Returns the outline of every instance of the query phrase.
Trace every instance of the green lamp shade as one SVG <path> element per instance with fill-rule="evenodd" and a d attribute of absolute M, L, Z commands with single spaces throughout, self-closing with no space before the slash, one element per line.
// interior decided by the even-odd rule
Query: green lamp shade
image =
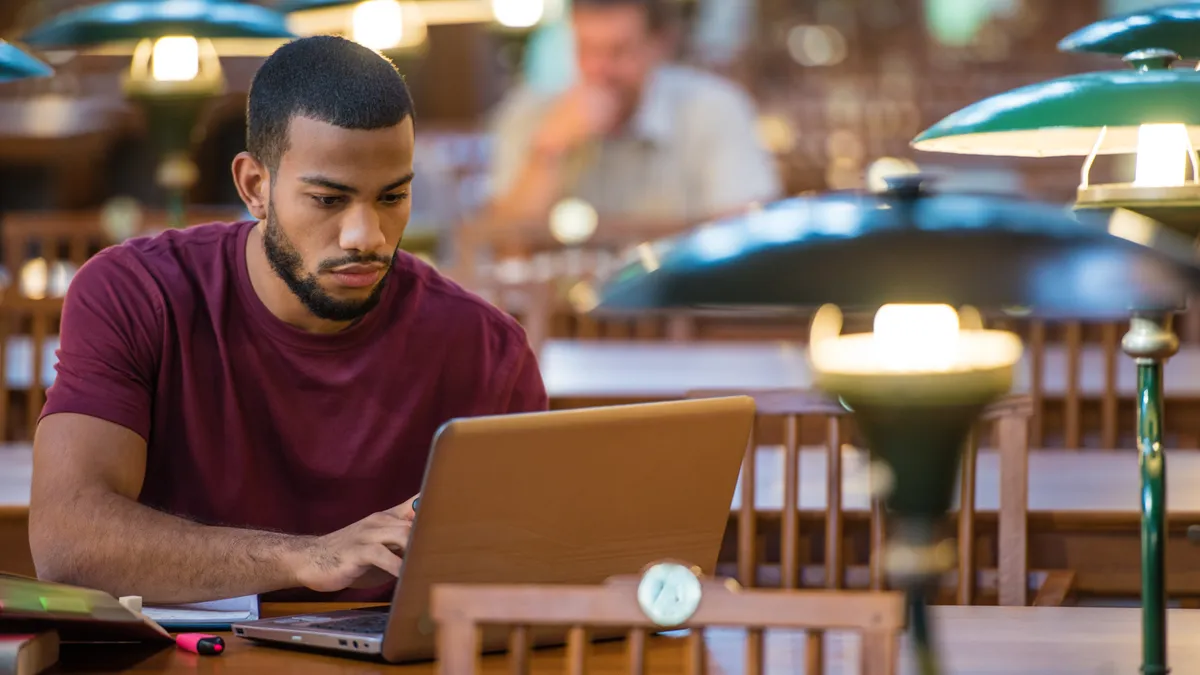
<path fill-rule="evenodd" d="M 1200 3 L 1188 2 L 1156 7 L 1104 19 L 1074 32 L 1061 40 L 1057 46 L 1061 52 L 1086 52 L 1121 55 L 1138 50 L 1156 48 L 1171 50 L 1186 59 L 1200 58 Z"/>
<path fill-rule="evenodd" d="M 30 55 L 14 45 L 0 39 L 0 83 L 28 78 L 45 77 L 53 75 L 53 69 L 48 65 Z"/>
<path fill-rule="evenodd" d="M 1127 318 L 1130 310 L 1178 308 L 1189 290 L 1200 287 L 1200 254 L 1185 237 L 1127 211 L 1072 214 L 1060 206 L 1009 197 L 931 192 L 895 179 L 891 190 L 880 195 L 851 192 L 789 198 L 754 212 L 701 227 L 680 237 L 645 245 L 634 260 L 616 272 L 602 290 L 596 312 L 617 315 L 659 308 L 736 308 L 785 312 L 831 303 L 856 311 L 873 310 L 887 303 L 937 303 L 993 309 L 1017 308 L 1031 316 L 1109 320 Z"/>
<path fill-rule="evenodd" d="M 64 12 L 29 31 L 23 38 L 29 44 L 44 47 L 86 47 L 174 35 L 181 35 L 211 39 L 234 38 L 292 38 L 296 37 L 287 27 L 285 17 L 280 13 L 262 6 L 231 0 L 116 0 Z"/>
<path fill-rule="evenodd" d="M 1193 146 L 1200 146 L 1200 71 L 1163 69 L 1144 71 L 1123 70 L 1078 74 L 1018 88 L 977 102 L 944 118 L 912 141 L 913 148 L 924 151 L 961 154 L 1030 157 L 1087 156 L 1093 151 L 1102 128 L 1107 127 L 1102 146 L 1096 154 L 1125 154 L 1137 152 L 1139 125 L 1159 123 L 1186 124 Z"/>

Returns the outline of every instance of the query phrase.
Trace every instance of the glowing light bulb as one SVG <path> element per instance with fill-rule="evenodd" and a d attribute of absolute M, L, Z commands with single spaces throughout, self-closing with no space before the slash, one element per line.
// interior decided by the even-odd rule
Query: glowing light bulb
<path fill-rule="evenodd" d="M 492 0 L 492 6 L 493 14 L 497 22 L 504 26 L 512 28 L 525 28 L 533 26 L 540 21 L 545 13 L 545 0 Z"/>
<path fill-rule="evenodd" d="M 1134 185 L 1146 187 L 1174 187 L 1184 185 L 1189 151 L 1189 141 L 1187 129 L 1184 124 L 1146 124 L 1139 127 Z"/>
<path fill-rule="evenodd" d="M 404 11 L 398 0 L 366 0 L 356 6 L 352 13 L 351 24 L 351 36 L 354 41 L 376 51 L 395 48 L 401 44 L 404 36 Z"/>
<path fill-rule="evenodd" d="M 887 370 L 947 370 L 954 364 L 957 357 L 959 333 L 959 320 L 956 310 L 949 305 L 937 304 L 890 304 L 880 307 L 875 316 L 873 340 L 877 363 Z"/>
<path fill-rule="evenodd" d="M 151 69 L 153 79 L 159 81 L 189 81 L 198 78 L 200 67 L 200 53 L 198 41 L 192 36 L 166 36 L 157 39 L 153 46 Z"/>
<path fill-rule="evenodd" d="M 582 243 L 590 238 L 597 229 L 598 221 L 598 215 L 595 209 L 587 202 L 576 198 L 567 198 L 557 203 L 550 212 L 549 219 L 551 232 L 555 239 L 564 244 L 570 245 Z"/>

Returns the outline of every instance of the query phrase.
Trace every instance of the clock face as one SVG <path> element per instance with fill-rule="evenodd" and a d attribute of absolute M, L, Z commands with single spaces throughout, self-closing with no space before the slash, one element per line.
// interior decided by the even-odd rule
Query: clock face
<path fill-rule="evenodd" d="M 643 575 L 637 590 L 638 603 L 642 610 L 651 621 L 660 626 L 675 626 L 685 623 L 693 616 L 701 600 L 702 592 L 700 581 L 692 570 L 685 566 L 673 563 L 661 563 L 653 566 Z"/>

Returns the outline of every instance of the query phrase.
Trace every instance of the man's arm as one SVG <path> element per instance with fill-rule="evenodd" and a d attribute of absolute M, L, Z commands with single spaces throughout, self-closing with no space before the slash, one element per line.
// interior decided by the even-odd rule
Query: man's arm
<path fill-rule="evenodd" d="M 30 525 L 30 544 L 40 578 L 102 590 L 114 595 L 141 595 L 147 603 L 180 603 L 236 597 L 301 586 L 320 591 L 336 591 L 350 586 L 373 587 L 399 573 L 400 560 L 394 552 L 406 545 L 412 510 L 407 504 L 373 516 L 323 538 L 202 525 L 137 504 L 145 469 L 146 444 L 137 434 L 116 424 L 83 415 L 64 413 L 46 417 L 36 430 Z"/>
<path fill-rule="evenodd" d="M 35 434 L 29 543 L 40 578 L 103 590 L 114 595 L 141 595 L 149 604 L 212 600 L 299 586 L 327 592 L 353 585 L 378 585 L 399 571 L 397 552 L 405 546 L 412 512 L 404 505 L 369 517 L 340 531 L 317 538 L 204 526 L 137 503 L 145 475 L 150 418 L 165 308 L 152 279 L 122 252 L 109 249 L 81 267 L 64 302 L 57 380 L 47 393 L 47 403 Z"/>

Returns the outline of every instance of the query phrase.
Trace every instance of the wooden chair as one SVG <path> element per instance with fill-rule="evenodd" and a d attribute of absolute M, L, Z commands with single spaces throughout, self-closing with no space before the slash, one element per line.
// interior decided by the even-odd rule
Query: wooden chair
<path fill-rule="evenodd" d="M 62 298 L 33 299 L 24 297 L 11 286 L 0 300 L 0 439 L 8 441 L 30 441 L 45 400 L 45 393 L 53 379 L 53 360 L 56 347 L 63 302 Z"/>
<path fill-rule="evenodd" d="M 706 673 L 707 650 L 704 630 L 710 627 L 746 628 L 746 672 L 755 675 L 764 673 L 763 629 L 851 630 L 862 634 L 861 671 L 864 675 L 893 675 L 898 672 L 899 633 L 905 626 L 904 596 L 897 592 L 844 592 L 744 589 L 731 580 L 701 579 L 698 584 L 702 600 L 691 615 L 673 626 L 657 622 L 639 601 L 639 585 L 645 576 L 616 577 L 601 585 L 585 586 L 551 585 L 437 585 L 432 589 L 431 612 L 437 627 L 438 672 L 447 675 L 466 675 L 481 672 L 480 653 L 485 644 L 482 628 L 507 627 L 509 659 L 514 673 L 531 673 L 530 635 L 533 627 L 558 627 L 567 629 L 567 671 L 573 675 L 586 673 L 589 651 L 589 629 L 600 628 L 607 636 L 625 629 L 627 662 L 631 674 L 645 673 L 648 633 L 669 628 L 691 628 L 685 648 L 686 673 Z M 822 673 L 810 668 L 805 672 Z"/>
<path fill-rule="evenodd" d="M 850 441 L 849 413 L 843 407 L 816 391 L 790 389 L 748 391 L 740 390 L 691 392 L 689 399 L 728 395 L 751 395 L 757 403 L 759 422 L 743 465 L 737 514 L 737 577 L 744 586 L 772 585 L 762 572 L 770 570 L 761 564 L 759 524 L 763 514 L 756 509 L 758 463 L 767 456 L 763 435 L 768 429 L 763 420 L 782 417 L 783 490 L 781 512 L 779 586 L 786 589 L 820 585 L 832 590 L 851 586 L 880 590 L 886 586 L 879 555 L 886 534 L 883 510 L 875 499 L 870 514 L 869 565 L 865 575 L 846 563 L 844 528 L 842 446 Z M 1027 595 L 1028 422 L 1033 410 L 1028 396 L 1010 396 L 986 408 L 980 422 L 993 425 L 1001 459 L 998 564 L 995 584 L 1001 605 L 1026 605 Z M 799 504 L 800 464 L 803 433 L 813 431 L 824 436 L 826 477 L 824 565 L 806 569 L 800 561 L 801 511 Z M 975 487 L 979 431 L 973 435 L 963 459 L 958 521 L 959 567 L 954 595 L 956 604 L 971 604 L 976 600 L 979 577 L 974 543 L 976 538 Z"/>

